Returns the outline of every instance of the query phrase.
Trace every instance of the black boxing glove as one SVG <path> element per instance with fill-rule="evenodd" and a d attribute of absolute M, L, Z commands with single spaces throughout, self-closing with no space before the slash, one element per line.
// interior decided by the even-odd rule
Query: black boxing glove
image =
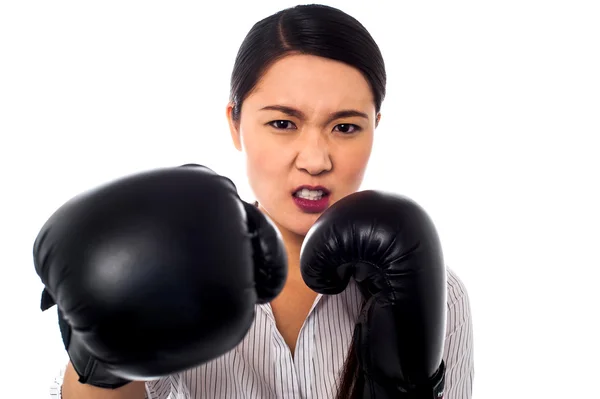
<path fill-rule="evenodd" d="M 438 399 L 443 397 L 445 365 L 443 361 L 446 321 L 446 273 L 440 241 L 434 225 L 423 209 L 413 201 L 405 197 L 376 191 L 363 191 L 348 196 L 335 203 L 321 215 L 308 233 L 301 249 L 301 273 L 306 284 L 317 292 L 332 295 L 342 292 L 353 277 L 366 300 L 356 326 L 354 340 L 359 368 L 356 385 L 362 399 L 404 398 L 419 399 Z"/>
<path fill-rule="evenodd" d="M 128 176 L 77 196 L 58 209 L 44 225 L 34 243 L 34 268 L 45 286 L 42 296 L 42 311 L 57 304 L 61 332 L 66 349 L 81 382 L 105 388 L 115 388 L 134 380 L 150 380 L 198 366 L 231 350 L 243 339 L 253 321 L 255 304 L 272 300 L 282 290 L 287 274 L 287 257 L 279 231 L 258 209 L 240 199 L 232 181 L 201 165 L 185 165 L 178 168 L 165 168 Z"/>

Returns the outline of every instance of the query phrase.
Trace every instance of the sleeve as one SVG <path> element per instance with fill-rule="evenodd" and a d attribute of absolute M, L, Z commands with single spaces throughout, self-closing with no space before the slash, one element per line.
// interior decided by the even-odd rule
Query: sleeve
<path fill-rule="evenodd" d="M 67 366 L 65 365 L 54 378 L 51 384 L 50 389 L 50 398 L 53 399 L 62 399 L 61 392 L 61 390 L 64 378 L 64 374 Z"/>
<path fill-rule="evenodd" d="M 176 389 L 175 388 L 175 392 L 172 392 L 177 385 L 176 383 L 173 383 L 178 381 L 178 375 L 176 375 L 146 382 L 146 399 L 169 399 L 173 397 L 180 397 Z M 171 393 L 175 393 L 175 396 L 171 396 Z"/>
<path fill-rule="evenodd" d="M 452 271 L 448 269 L 448 289 L 447 322 L 446 338 L 443 357 L 446 364 L 445 399 L 471 399 L 474 374 L 474 357 L 473 326 L 469 298 L 466 288 L 458 276 Z"/>

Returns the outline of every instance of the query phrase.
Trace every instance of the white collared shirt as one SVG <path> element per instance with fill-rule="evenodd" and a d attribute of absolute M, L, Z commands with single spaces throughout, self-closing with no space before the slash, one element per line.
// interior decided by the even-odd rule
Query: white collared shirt
<path fill-rule="evenodd" d="M 350 284 L 345 291 L 337 295 L 318 295 L 299 333 L 294 357 L 277 328 L 270 304 L 256 305 L 255 319 L 245 338 L 236 348 L 204 365 L 154 381 L 146 383 L 146 399 L 218 399 L 222 398 L 259 399 L 283 398 L 298 399 L 334 399 L 336 390 L 336 382 L 343 367 L 362 303 L 362 296 L 352 279 Z M 473 331 L 468 294 L 462 282 L 452 270 L 448 269 L 447 278 L 448 294 L 446 338 L 443 357 L 447 366 L 445 399 L 471 399 L 474 374 L 473 343 Z M 51 398 L 60 399 L 60 389 L 65 368 L 55 380 L 51 389 Z"/>

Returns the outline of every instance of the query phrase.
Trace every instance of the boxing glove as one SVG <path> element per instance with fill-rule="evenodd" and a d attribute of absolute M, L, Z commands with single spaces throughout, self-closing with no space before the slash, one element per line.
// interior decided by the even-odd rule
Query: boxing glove
<path fill-rule="evenodd" d="M 356 387 L 363 399 L 402 398 L 431 399 L 443 397 L 445 367 L 443 359 L 446 319 L 446 273 L 440 241 L 434 225 L 424 210 L 413 201 L 405 197 L 377 191 L 363 191 L 348 196 L 335 203 L 319 217 L 306 236 L 301 249 L 301 273 L 306 284 L 316 292 L 332 295 L 342 292 L 353 277 L 365 300 L 363 307 L 355 328 L 353 345 L 357 356 L 358 369 Z"/>
<path fill-rule="evenodd" d="M 158 169 L 124 177 L 74 197 L 58 209 L 44 224 L 35 241 L 33 250 L 35 269 L 43 284 L 42 311 L 57 305 L 61 334 L 68 354 L 81 382 L 105 388 L 115 388 L 134 380 L 150 380 L 198 366 L 231 350 L 243 339 L 253 321 L 255 304 L 272 300 L 282 290 L 287 274 L 287 257 L 279 231 L 256 207 L 241 200 L 233 183 L 206 167 L 189 164 L 179 167 Z"/>

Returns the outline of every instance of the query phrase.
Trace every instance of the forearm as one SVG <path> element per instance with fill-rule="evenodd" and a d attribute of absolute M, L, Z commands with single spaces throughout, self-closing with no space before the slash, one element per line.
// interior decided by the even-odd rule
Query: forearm
<path fill-rule="evenodd" d="M 145 399 L 145 386 L 144 382 L 135 381 L 116 389 L 109 389 L 99 388 L 91 385 L 79 383 L 79 378 L 70 361 L 65 372 L 64 378 L 61 390 L 61 399 Z"/>

